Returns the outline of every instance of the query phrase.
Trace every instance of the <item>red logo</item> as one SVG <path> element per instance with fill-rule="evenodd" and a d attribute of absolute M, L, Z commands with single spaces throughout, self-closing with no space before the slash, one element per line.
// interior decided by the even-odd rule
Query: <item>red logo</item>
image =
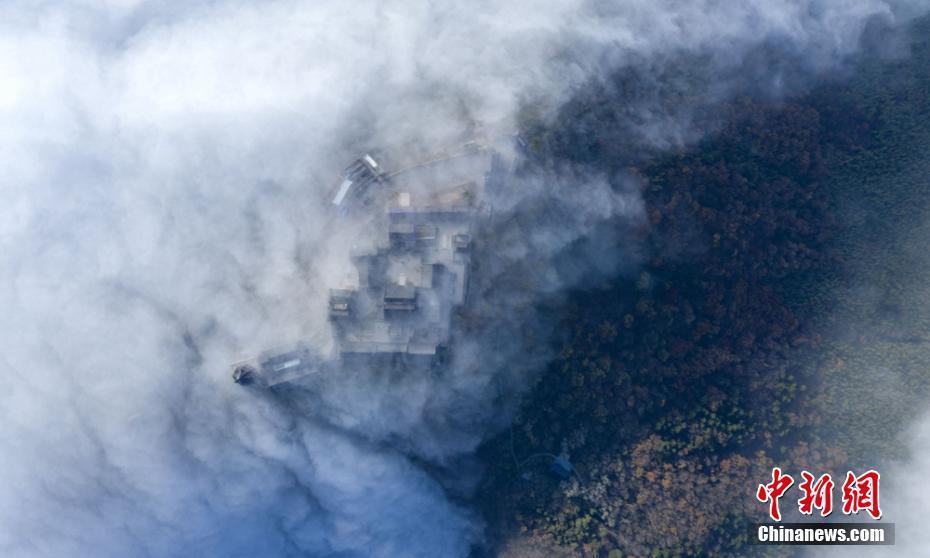
<path fill-rule="evenodd" d="M 842 487 L 843 499 L 843 514 L 857 514 L 861 510 L 865 510 L 874 519 L 880 519 L 882 515 L 879 503 L 879 488 L 880 474 L 874 470 L 870 470 L 860 476 L 856 477 L 851 471 L 847 472 L 846 479 Z"/>
<path fill-rule="evenodd" d="M 781 521 L 781 516 L 779 506 L 779 500 L 787 489 L 794 484 L 794 479 L 789 475 L 782 475 L 780 468 L 774 467 L 772 473 L 772 481 L 766 485 L 759 484 L 756 497 L 762 503 L 769 502 L 769 515 L 775 521 Z"/>
<path fill-rule="evenodd" d="M 803 482 L 798 486 L 804 495 L 798 500 L 799 510 L 801 514 L 808 515 L 812 515 L 814 509 L 819 509 L 822 517 L 829 516 L 833 510 L 833 493 L 834 483 L 829 473 L 825 474 L 815 481 L 813 475 L 807 471 L 801 471 Z"/>
<path fill-rule="evenodd" d="M 845 481 L 842 486 L 842 512 L 847 515 L 853 515 L 865 510 L 873 519 L 880 519 L 882 515 L 879 502 L 879 488 L 880 474 L 874 470 L 870 470 L 857 477 L 852 471 L 847 472 Z M 804 515 L 813 515 L 814 510 L 819 510 L 821 518 L 829 516 L 833 510 L 833 492 L 835 485 L 830 474 L 824 474 L 818 477 L 807 471 L 801 471 L 802 482 L 798 486 L 802 494 L 797 501 L 799 512 Z M 779 467 L 773 467 L 771 482 L 758 485 L 756 496 L 760 502 L 769 504 L 769 514 L 773 521 L 782 521 L 779 506 L 779 500 L 794 483 L 793 476 L 783 473 Z"/>

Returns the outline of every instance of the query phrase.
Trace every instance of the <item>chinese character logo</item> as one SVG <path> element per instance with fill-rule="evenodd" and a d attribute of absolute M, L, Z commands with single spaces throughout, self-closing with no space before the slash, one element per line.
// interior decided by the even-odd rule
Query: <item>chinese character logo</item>
<path fill-rule="evenodd" d="M 774 467 L 772 473 L 772 481 L 765 485 L 759 484 L 756 497 L 762 503 L 769 502 L 769 515 L 775 521 L 781 521 L 781 516 L 779 506 L 779 500 L 787 489 L 791 487 L 794 483 L 794 479 L 789 475 L 783 475 L 780 468 Z"/>
<path fill-rule="evenodd" d="M 882 514 L 879 502 L 879 484 L 880 476 L 877 471 L 870 470 L 860 476 L 856 477 L 851 471 L 847 472 L 846 479 L 842 488 L 844 514 L 856 514 L 863 509 L 874 519 L 880 519 Z"/>
<path fill-rule="evenodd" d="M 852 471 L 847 472 L 845 481 L 842 486 L 842 512 L 847 515 L 854 515 L 864 510 L 874 519 L 879 520 L 882 515 L 879 498 L 879 488 L 880 474 L 874 470 L 870 470 L 857 477 Z M 801 471 L 802 482 L 797 486 L 803 495 L 797 500 L 799 512 L 803 515 L 812 516 L 818 509 L 821 517 L 828 517 L 833 511 L 833 492 L 835 484 L 830 474 L 824 474 L 818 477 L 807 471 Z M 788 474 L 784 474 L 780 468 L 774 466 L 770 483 L 758 485 L 756 497 L 760 502 L 769 504 L 769 515 L 773 521 L 782 521 L 779 506 L 779 500 L 794 483 L 794 478 Z"/>
<path fill-rule="evenodd" d="M 821 517 L 827 517 L 833 512 L 833 494 L 834 482 L 829 474 L 824 474 L 815 481 L 815 476 L 807 471 L 802 471 L 801 474 L 803 480 L 799 487 L 803 493 L 802 497 L 798 500 L 799 510 L 801 514 L 808 515 L 812 515 L 814 509 L 819 509 Z"/>

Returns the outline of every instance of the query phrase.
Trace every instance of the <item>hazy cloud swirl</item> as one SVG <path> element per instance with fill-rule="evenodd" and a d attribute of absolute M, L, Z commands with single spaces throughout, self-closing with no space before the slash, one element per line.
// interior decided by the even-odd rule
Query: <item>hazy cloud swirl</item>
<path fill-rule="evenodd" d="M 362 146 L 442 142 L 470 121 L 509 131 L 523 99 L 558 107 L 574 90 L 628 61 L 694 50 L 725 61 L 769 39 L 808 49 L 812 67 L 827 66 L 857 48 L 859 35 L 872 16 L 894 21 L 912 17 L 920 5 L 879 1 L 679 2 L 674 1 L 445 3 L 300 1 L 244 2 L 5 2 L 0 8 L 0 367 L 5 382 L 0 394 L 0 555 L 13 556 L 464 556 L 481 538 L 480 520 L 448 497 L 442 485 L 405 455 L 409 451 L 438 462 L 468 453 L 493 415 L 491 377 L 450 374 L 446 380 L 422 384 L 395 417 L 381 414 L 402 403 L 376 385 L 331 385 L 333 412 L 321 422 L 232 384 L 227 366 L 237 355 L 300 337 L 325 338 L 325 289 L 346 264 L 347 241 L 324 228 L 322 196 L 335 174 Z M 562 199 L 581 218 L 555 229 L 543 222 L 512 250 L 552 255 L 605 220 L 638 213 L 636 194 L 615 192 L 600 177 L 573 178 L 590 195 Z M 538 282 L 542 290 L 581 280 L 579 275 Z M 546 195 L 545 181 L 523 195 Z"/>

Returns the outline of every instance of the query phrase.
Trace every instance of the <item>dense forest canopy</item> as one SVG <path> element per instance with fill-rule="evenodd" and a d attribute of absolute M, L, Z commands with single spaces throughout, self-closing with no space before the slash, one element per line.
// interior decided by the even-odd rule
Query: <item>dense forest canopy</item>
<path fill-rule="evenodd" d="M 930 195 L 927 153 L 930 144 L 930 26 L 925 20 L 914 29 L 910 55 L 892 58 L 867 53 L 848 75 L 832 76 L 811 90 L 780 100 L 754 95 L 735 97 L 705 116 L 715 129 L 693 147 L 632 154 L 622 117 L 625 88 L 605 88 L 567 107 L 553 124 L 528 123 L 525 132 L 530 152 L 608 173 L 629 172 L 640 179 L 649 220 L 638 237 L 644 260 L 635 273 L 618 275 L 598 288 L 575 292 L 557 303 L 565 337 L 557 340 L 558 355 L 527 399 L 513 425 L 481 448 L 489 476 L 479 495 L 490 524 L 492 547 L 504 556 L 621 556 L 744 555 L 762 550 L 747 547 L 745 523 L 764 519 L 765 510 L 752 499 L 753 490 L 775 464 L 790 470 L 838 471 L 845 467 L 878 466 L 905 454 L 895 434 L 916 416 L 930 385 L 926 297 L 922 280 L 930 264 L 921 247 Z M 545 474 L 544 464 L 517 466 L 517 457 L 542 451 L 570 455 L 579 474 L 565 482 Z"/>

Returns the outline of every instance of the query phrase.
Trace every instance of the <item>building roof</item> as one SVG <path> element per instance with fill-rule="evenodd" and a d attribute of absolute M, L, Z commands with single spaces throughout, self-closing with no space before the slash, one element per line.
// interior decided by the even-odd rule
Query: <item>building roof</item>
<path fill-rule="evenodd" d="M 387 299 L 408 300 L 412 300 L 416 298 L 416 290 L 414 286 L 410 285 L 389 284 L 385 286 L 384 293 L 384 298 Z"/>

